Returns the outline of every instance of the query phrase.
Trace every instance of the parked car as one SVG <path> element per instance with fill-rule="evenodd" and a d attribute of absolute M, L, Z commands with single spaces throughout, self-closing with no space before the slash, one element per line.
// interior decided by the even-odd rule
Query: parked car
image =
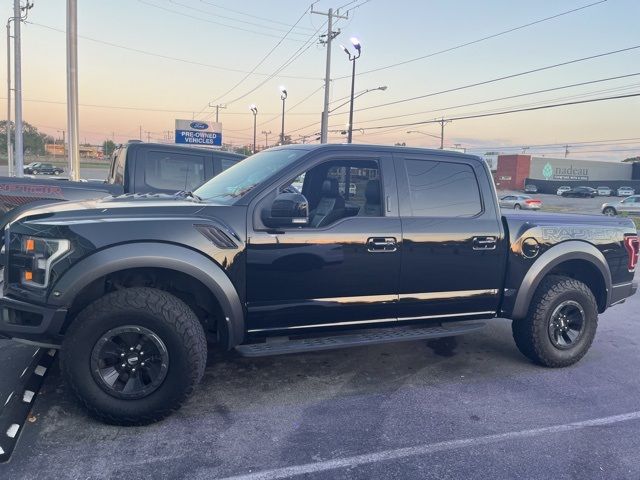
<path fill-rule="evenodd" d="M 597 191 L 591 187 L 581 186 L 577 186 L 579 187 L 574 187 L 567 191 L 562 192 L 561 196 L 565 197 L 584 198 L 595 198 L 597 195 Z"/>
<path fill-rule="evenodd" d="M 46 163 L 34 162 L 24 166 L 23 171 L 25 174 L 40 175 L 59 175 L 63 173 L 64 169 L 60 167 L 55 166 L 50 163 Z"/>
<path fill-rule="evenodd" d="M 526 186 L 525 184 L 524 192 L 527 193 L 537 193 L 538 191 L 538 189 L 536 185 L 532 184 L 527 184 Z"/>
<path fill-rule="evenodd" d="M 617 196 L 621 197 L 625 197 L 630 196 L 635 194 L 635 190 L 633 188 L 625 186 L 622 186 L 617 189 Z"/>
<path fill-rule="evenodd" d="M 542 207 L 542 202 L 538 199 L 534 199 L 527 195 L 507 195 L 500 198 L 499 202 L 499 206 L 502 208 L 522 209 L 531 210 L 538 210 Z"/>
<path fill-rule="evenodd" d="M 599 197 L 600 196 L 610 196 L 612 195 L 612 191 L 610 187 L 606 186 L 598 186 L 596 190 Z"/>
<path fill-rule="evenodd" d="M 571 187 L 569 186 L 560 186 L 557 190 L 557 195 L 561 196 L 563 192 L 565 192 L 571 190 Z"/>
<path fill-rule="evenodd" d="M 623 212 L 631 214 L 640 214 L 640 195 L 632 195 L 622 200 L 614 202 L 604 203 L 601 208 L 602 213 L 606 215 L 614 216 L 618 214 Z"/>
<path fill-rule="evenodd" d="M 448 151 L 386 146 L 324 144 L 281 146 L 259 152 L 215 177 L 189 195 L 131 195 L 35 207 L 24 212 L 6 227 L 4 283 L 0 290 L 0 335 L 60 349 L 61 372 L 73 392 L 95 416 L 113 424 L 144 424 L 162 419 L 181 406 L 202 377 L 207 361 L 207 338 L 248 358 L 460 335 L 480 330 L 483 319 L 510 318 L 516 347 L 530 360 L 548 367 L 564 367 L 579 361 L 587 352 L 595 336 L 599 314 L 635 293 L 637 286 L 632 280 L 638 259 L 638 235 L 632 219 L 539 212 L 534 218 L 500 212 L 488 164 L 478 157 Z M 365 187 L 341 194 L 338 183 L 349 177 Z M 304 173 L 302 193 L 282 192 Z"/>
<path fill-rule="evenodd" d="M 5 214 L 0 221 L 0 228 L 11 219 L 5 215 L 16 207 L 35 202 L 41 203 L 98 198 L 110 195 L 120 195 L 124 193 L 174 193 L 182 190 L 187 191 L 193 190 L 217 174 L 246 157 L 237 154 L 204 148 L 178 145 L 135 142 L 120 146 L 114 153 L 106 181 L 77 181 L 61 180 L 53 182 L 30 178 L 0 177 L 0 215 Z M 24 168 L 32 169 L 44 164 L 35 162 Z"/>

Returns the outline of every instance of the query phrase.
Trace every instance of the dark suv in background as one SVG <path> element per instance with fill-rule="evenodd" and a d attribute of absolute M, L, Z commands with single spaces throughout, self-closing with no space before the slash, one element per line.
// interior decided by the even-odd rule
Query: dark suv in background
<path fill-rule="evenodd" d="M 24 166 L 23 171 L 26 174 L 31 174 L 36 175 L 40 174 L 49 175 L 59 175 L 64 172 L 63 168 L 55 166 L 50 163 L 46 163 L 34 162 Z"/>
<path fill-rule="evenodd" d="M 598 194 L 597 190 L 593 188 L 584 186 L 580 186 L 576 187 L 573 187 L 569 190 L 562 192 L 561 196 L 565 197 L 584 198 L 595 198 Z"/>

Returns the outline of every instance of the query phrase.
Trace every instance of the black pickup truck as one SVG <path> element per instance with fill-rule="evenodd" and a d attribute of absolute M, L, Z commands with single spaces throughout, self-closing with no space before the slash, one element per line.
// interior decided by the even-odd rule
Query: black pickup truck
<path fill-rule="evenodd" d="M 514 343 L 527 358 L 546 367 L 564 367 L 582 359 L 594 339 L 599 314 L 636 292 L 634 279 L 639 243 L 633 222 L 618 217 L 525 213 L 501 215 L 488 166 L 478 157 L 435 150 L 359 145 L 298 145 L 274 148 L 249 157 L 182 198 L 159 194 L 134 195 L 41 207 L 25 212 L 8 226 L 3 253 L 5 267 L 0 335 L 61 349 L 62 373 L 81 401 L 97 417 L 117 424 L 142 424 L 159 420 L 180 406 L 202 377 L 206 362 L 208 340 L 246 356 L 271 355 L 458 335 L 480 330 L 486 318 L 512 318 Z"/>
<path fill-rule="evenodd" d="M 4 223 L 12 219 L 7 213 L 19 207 L 35 202 L 39 205 L 62 201 L 82 200 L 129 193 L 170 193 L 193 190 L 217 174 L 246 157 L 242 155 L 210 149 L 169 144 L 160 144 L 137 142 L 131 142 L 118 147 L 114 152 L 107 179 L 103 181 L 69 181 L 65 179 L 48 179 L 0 177 L 0 215 L 4 215 L 3 219 Z M 25 173 L 36 174 L 33 165 L 51 165 L 38 163 L 25 166 Z"/>

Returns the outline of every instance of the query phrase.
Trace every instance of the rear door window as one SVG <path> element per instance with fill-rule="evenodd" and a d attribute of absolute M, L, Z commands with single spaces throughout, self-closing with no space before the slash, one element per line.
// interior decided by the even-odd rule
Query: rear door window
<path fill-rule="evenodd" d="M 143 182 L 148 190 L 176 192 L 181 190 L 190 191 L 195 189 L 205 182 L 205 156 L 187 153 L 165 152 L 158 150 L 150 150 L 145 153 L 144 161 L 141 166 L 139 161 L 135 169 L 143 168 Z"/>
<path fill-rule="evenodd" d="M 404 163 L 409 189 L 411 213 L 413 217 L 472 217 L 482 212 L 482 204 L 477 180 L 472 168 L 469 164 L 439 161 L 404 159 Z"/>

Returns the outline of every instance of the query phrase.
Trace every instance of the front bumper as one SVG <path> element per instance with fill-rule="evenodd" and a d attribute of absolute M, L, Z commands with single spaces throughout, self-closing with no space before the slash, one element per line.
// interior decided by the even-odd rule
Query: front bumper
<path fill-rule="evenodd" d="M 60 333 L 67 315 L 67 310 L 55 307 L 24 302 L 16 299 L 4 296 L 2 286 L 0 282 L 0 338 L 11 338 L 19 340 L 26 340 L 36 343 L 49 346 L 61 344 L 62 337 Z"/>
<path fill-rule="evenodd" d="M 635 294 L 637 290 L 638 286 L 638 282 L 628 282 L 626 283 L 618 284 L 612 286 L 611 299 L 610 306 L 622 303 L 629 297 Z"/>

